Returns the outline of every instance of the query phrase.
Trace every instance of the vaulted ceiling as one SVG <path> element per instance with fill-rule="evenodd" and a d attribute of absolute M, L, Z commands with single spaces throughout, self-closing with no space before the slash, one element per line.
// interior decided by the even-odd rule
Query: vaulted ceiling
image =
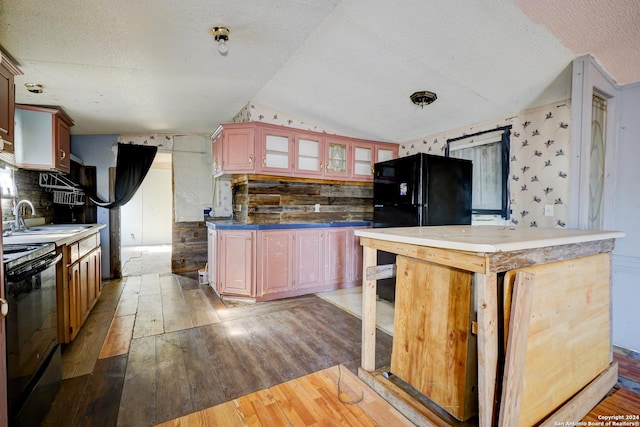
<path fill-rule="evenodd" d="M 636 0 L 475 0 L 415 0 L 399 2 L 384 0 L 178 0 L 78 0 L 0 0 L 0 46 L 19 63 L 24 75 L 16 77 L 16 100 L 20 103 L 62 106 L 75 122 L 72 134 L 108 134 L 212 132 L 220 123 L 228 122 L 249 100 L 347 135 L 405 143 L 438 132 L 570 98 L 571 60 L 590 53 L 619 84 L 640 81 L 640 3 Z M 227 26 L 230 30 L 229 55 L 221 56 L 210 32 L 213 26 Z M 436 92 L 439 98 L 431 105 L 421 109 L 410 102 L 408 95 L 421 89 Z M 31 94 L 23 85 L 29 81 L 44 84 L 44 94 Z"/>

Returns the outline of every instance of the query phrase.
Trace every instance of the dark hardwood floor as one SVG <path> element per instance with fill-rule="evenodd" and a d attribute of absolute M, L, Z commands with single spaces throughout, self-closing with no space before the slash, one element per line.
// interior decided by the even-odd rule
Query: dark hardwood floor
<path fill-rule="evenodd" d="M 209 317 L 211 323 L 179 330 L 168 327 L 145 327 L 147 334 L 133 335 L 128 353 L 95 360 L 107 334 L 104 320 L 93 322 L 89 320 L 77 340 L 63 350 L 63 359 L 72 372 L 90 371 L 83 375 L 73 376 L 68 374 L 42 426 L 150 426 L 219 404 L 247 394 L 340 364 L 355 373 L 360 360 L 361 324 L 359 319 L 316 296 L 309 296 L 249 305 L 225 306 L 208 287 L 200 285 L 194 280 L 169 274 L 158 276 L 159 290 L 164 298 L 155 297 L 161 307 L 160 312 L 150 316 L 140 304 L 137 309 L 142 313 L 136 320 L 148 323 L 162 322 L 166 325 L 176 319 L 170 306 L 187 303 L 185 317 L 197 305 L 202 308 L 203 300 L 184 296 L 195 291 L 206 295 L 206 302 L 217 316 Z M 113 300 L 120 300 L 120 304 L 131 306 L 129 299 L 155 294 L 152 288 L 153 275 L 144 275 L 138 293 L 126 290 L 130 283 L 136 283 L 135 276 L 106 284 L 104 294 L 90 316 L 102 319 L 110 310 L 115 315 L 117 307 Z M 379 330 L 377 351 L 379 367 L 389 364 L 392 338 Z"/>

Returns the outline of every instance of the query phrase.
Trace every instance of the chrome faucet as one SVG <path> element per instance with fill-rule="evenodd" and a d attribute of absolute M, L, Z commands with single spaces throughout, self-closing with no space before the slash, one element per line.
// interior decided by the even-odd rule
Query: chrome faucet
<path fill-rule="evenodd" d="M 23 218 L 20 212 L 20 207 L 24 204 L 28 205 L 31 209 L 31 214 L 35 216 L 35 210 L 33 205 L 30 201 L 26 200 L 20 200 L 15 206 L 13 210 L 14 217 L 15 217 L 14 221 L 13 230 L 16 231 L 25 231 L 27 228 Z"/>

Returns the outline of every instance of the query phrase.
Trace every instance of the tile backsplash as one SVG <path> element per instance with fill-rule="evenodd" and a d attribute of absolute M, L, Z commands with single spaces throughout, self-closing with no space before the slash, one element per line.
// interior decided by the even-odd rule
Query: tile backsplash
<path fill-rule="evenodd" d="M 32 202 L 36 211 L 36 215 L 31 215 L 31 210 L 26 206 L 23 207 L 23 214 L 25 219 L 36 217 L 43 218 L 45 223 L 52 223 L 55 215 L 54 211 L 53 194 L 47 191 L 39 185 L 39 178 L 40 172 L 16 168 L 14 171 L 14 177 L 17 193 L 15 197 L 3 198 L 1 200 L 3 222 L 14 220 L 13 212 L 13 208 L 18 201 L 25 200 Z M 0 167 L 7 167 L 8 165 L 0 161 Z"/>

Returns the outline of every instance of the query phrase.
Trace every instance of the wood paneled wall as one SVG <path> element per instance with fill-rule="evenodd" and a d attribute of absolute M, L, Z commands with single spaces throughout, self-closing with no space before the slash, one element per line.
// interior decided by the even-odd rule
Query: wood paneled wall
<path fill-rule="evenodd" d="M 178 223 L 174 222 L 172 228 L 172 248 L 171 265 L 172 273 L 192 278 L 197 278 L 199 269 L 204 267 L 207 261 L 207 228 L 205 222 L 182 222 Z"/>
<path fill-rule="evenodd" d="M 348 221 L 371 220 L 373 215 L 373 185 L 369 183 L 362 183 L 301 179 L 252 175 L 242 175 L 234 178 L 232 182 L 233 192 L 234 220 L 249 223 L 280 223 Z M 314 204 L 320 204 L 320 212 L 314 212 Z"/>

